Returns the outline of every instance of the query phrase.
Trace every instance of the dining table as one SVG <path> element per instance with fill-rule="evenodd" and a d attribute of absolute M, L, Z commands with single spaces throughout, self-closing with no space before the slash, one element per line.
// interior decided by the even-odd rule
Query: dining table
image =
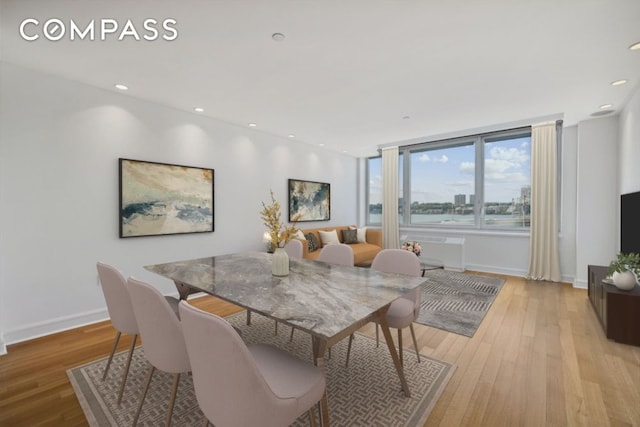
<path fill-rule="evenodd" d="M 314 361 L 318 367 L 325 370 L 325 350 L 371 321 L 378 321 L 404 393 L 408 398 L 411 394 L 386 320 L 386 312 L 393 301 L 423 283 L 425 278 L 399 274 L 385 273 L 368 268 L 344 266 L 305 259 L 290 259 L 289 273 L 285 276 L 273 276 L 272 271 L 272 254 L 260 252 L 244 252 L 144 266 L 147 270 L 174 281 L 182 300 L 193 292 L 203 292 L 308 333 L 312 336 Z M 320 403 L 322 426 L 329 426 L 329 409 L 326 391 Z"/>

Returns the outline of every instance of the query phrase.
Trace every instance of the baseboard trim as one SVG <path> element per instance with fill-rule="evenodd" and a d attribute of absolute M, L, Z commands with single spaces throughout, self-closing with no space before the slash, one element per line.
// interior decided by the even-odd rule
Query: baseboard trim
<path fill-rule="evenodd" d="M 582 289 L 588 289 L 588 283 L 586 280 L 578 279 L 574 279 L 573 284 L 572 282 L 573 288 Z"/>
<path fill-rule="evenodd" d="M 41 322 L 34 323 L 11 330 L 5 331 L 4 342 L 4 346 L 25 341 L 79 327 L 109 319 L 108 313 L 106 308 L 102 308 L 77 314 L 57 318 Z"/>
<path fill-rule="evenodd" d="M 526 271 L 517 269 L 504 268 L 500 267 L 483 265 L 468 264 L 465 266 L 467 271 L 469 270 L 488 273 L 510 275 L 508 276 L 525 277 L 526 275 Z"/>
<path fill-rule="evenodd" d="M 2 334 L 0 334 L 0 356 L 6 355 L 7 354 L 7 350 L 5 342 L 2 336 Z"/>

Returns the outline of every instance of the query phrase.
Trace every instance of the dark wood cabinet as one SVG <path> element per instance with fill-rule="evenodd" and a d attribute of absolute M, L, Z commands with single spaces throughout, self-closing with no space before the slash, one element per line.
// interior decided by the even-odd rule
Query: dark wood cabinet
<path fill-rule="evenodd" d="M 636 285 L 632 291 L 623 291 L 610 284 L 603 282 L 607 275 L 607 267 L 589 265 L 588 270 L 588 295 L 607 338 L 622 343 L 640 346 L 640 287 Z"/>

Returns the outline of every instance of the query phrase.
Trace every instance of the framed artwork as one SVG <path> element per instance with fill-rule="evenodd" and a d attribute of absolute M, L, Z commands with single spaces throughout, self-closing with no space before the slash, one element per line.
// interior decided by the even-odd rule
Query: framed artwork
<path fill-rule="evenodd" d="M 289 179 L 288 186 L 289 223 L 296 214 L 300 215 L 299 222 L 312 221 L 326 221 L 330 220 L 330 184 L 318 182 Z"/>
<path fill-rule="evenodd" d="M 209 169 L 119 158 L 119 222 L 120 238 L 161 235 L 210 232 L 214 232 L 214 169 Z"/>

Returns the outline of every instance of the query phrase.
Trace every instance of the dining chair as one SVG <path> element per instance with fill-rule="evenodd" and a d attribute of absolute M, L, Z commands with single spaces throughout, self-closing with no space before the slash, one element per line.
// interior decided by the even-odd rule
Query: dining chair
<path fill-rule="evenodd" d="M 403 363 L 402 329 L 409 327 L 417 357 L 418 362 L 420 362 L 420 356 L 413 326 L 413 323 L 419 314 L 421 294 L 420 287 L 416 287 L 391 303 L 386 315 L 386 320 L 389 327 L 398 329 L 398 338 L 399 356 L 401 364 Z M 421 276 L 421 266 L 417 256 L 413 253 L 402 249 L 384 249 L 377 254 L 372 263 L 371 269 L 383 272 L 417 276 Z M 353 338 L 352 334 L 349 340 L 346 363 L 348 364 Z M 378 323 L 376 320 L 376 346 L 379 342 L 379 338 Z"/>
<path fill-rule="evenodd" d="M 320 253 L 317 258 L 317 261 L 320 261 L 332 264 L 342 265 L 349 266 L 354 266 L 354 256 L 352 248 L 349 245 L 340 243 L 342 244 L 331 244 L 323 247 Z"/>
<path fill-rule="evenodd" d="M 157 289 L 145 282 L 129 277 L 127 281 L 127 285 L 140 333 L 145 355 L 149 364 L 149 369 L 133 424 L 135 426 L 139 417 L 153 374 L 156 369 L 173 374 L 173 382 L 165 425 L 170 425 L 181 373 L 190 373 L 191 367 L 183 335 L 182 325 L 177 314 L 161 293 Z"/>
<path fill-rule="evenodd" d="M 227 321 L 220 317 L 191 306 L 187 301 L 181 301 L 179 308 L 188 353 L 191 363 L 196 399 L 205 416 L 206 426 L 210 422 L 217 426 L 255 426 L 277 427 L 289 425 L 304 413 L 308 413 L 311 426 L 315 425 L 314 405 L 325 396 L 325 378 L 321 369 L 273 346 L 262 344 L 246 345 Z"/>
<path fill-rule="evenodd" d="M 129 294 L 127 290 L 126 280 L 122 273 L 115 267 L 105 263 L 97 262 L 97 269 L 102 290 L 111 322 L 116 331 L 116 336 L 102 378 L 104 382 L 106 378 L 122 333 L 132 335 L 132 339 L 127 358 L 125 368 L 122 374 L 121 382 L 118 394 L 117 403 L 120 404 L 126 383 L 131 361 L 135 348 L 139 331 Z"/>
<path fill-rule="evenodd" d="M 290 259 L 302 259 L 303 255 L 303 244 L 301 240 L 293 238 L 284 247 L 284 248 L 288 255 Z"/>

